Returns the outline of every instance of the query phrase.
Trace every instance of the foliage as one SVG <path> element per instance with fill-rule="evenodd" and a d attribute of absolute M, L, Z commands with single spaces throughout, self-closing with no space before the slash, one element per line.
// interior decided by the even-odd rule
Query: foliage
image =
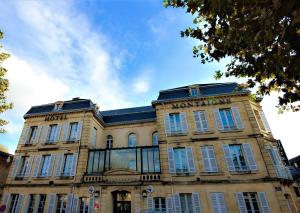
<path fill-rule="evenodd" d="M 0 45 L 0 113 L 2 113 L 12 108 L 13 107 L 12 103 L 7 103 L 5 92 L 8 91 L 9 83 L 8 79 L 5 78 L 5 75 L 7 71 L 2 65 L 3 61 L 9 57 L 9 54 L 2 51 L 2 45 Z M 3 119 L 0 119 L 0 133 L 4 133 L 5 131 L 6 130 L 2 127 L 8 123 L 9 122 Z M 3 39 L 3 32 L 0 31 L 0 40 Z"/>
<path fill-rule="evenodd" d="M 271 91 L 276 91 L 282 94 L 279 98 L 278 107 L 282 110 L 287 110 L 300 111 L 300 105 L 300 60 L 299 56 L 300 50 L 300 0 L 165 0 L 163 4 L 167 7 L 183 8 L 194 17 L 194 25 L 181 32 L 181 36 L 190 37 L 199 40 L 200 44 L 193 48 L 194 57 L 200 58 L 202 63 L 217 61 L 219 62 L 222 58 L 228 57 L 232 60 L 227 64 L 225 72 L 217 71 L 215 75 L 216 78 L 221 78 L 223 75 L 227 77 L 231 76 L 247 78 L 247 87 L 252 88 L 258 86 L 257 96 L 269 95 Z"/>

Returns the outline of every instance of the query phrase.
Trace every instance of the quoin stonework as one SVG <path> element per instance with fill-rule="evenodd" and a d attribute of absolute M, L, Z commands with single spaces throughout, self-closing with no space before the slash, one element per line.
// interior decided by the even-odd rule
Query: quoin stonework
<path fill-rule="evenodd" d="M 297 212 L 299 203 L 291 186 L 293 182 L 289 171 L 283 161 L 260 104 L 251 100 L 249 90 L 240 89 L 236 83 L 218 83 L 214 84 L 198 84 L 160 91 L 157 100 L 152 101 L 149 106 L 103 111 L 90 100 L 77 98 L 33 107 L 24 115 L 25 123 L 7 180 L 3 190 L 2 203 L 6 205 L 6 212 L 89 212 L 113 213 L 141 212 L 196 213 L 257 212 L 266 213 Z"/>

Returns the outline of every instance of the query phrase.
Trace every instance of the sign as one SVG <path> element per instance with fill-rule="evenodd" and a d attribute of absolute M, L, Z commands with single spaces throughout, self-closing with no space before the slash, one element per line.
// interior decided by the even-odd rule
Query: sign
<path fill-rule="evenodd" d="M 95 190 L 93 186 L 89 186 L 88 190 L 89 194 L 93 194 Z"/>
<path fill-rule="evenodd" d="M 180 103 L 173 103 L 172 105 L 172 109 L 187 108 L 194 107 L 205 106 L 216 105 L 225 104 L 229 104 L 231 103 L 231 99 L 229 98 L 221 98 L 219 99 L 209 99 L 201 101 L 188 101 Z"/>
<path fill-rule="evenodd" d="M 96 200 L 94 204 L 94 210 L 99 210 L 100 208 L 100 204 L 98 200 Z"/>
<path fill-rule="evenodd" d="M 46 115 L 44 121 L 52 121 L 59 120 L 63 120 L 67 119 L 66 114 L 67 113 L 62 113 L 64 114 L 54 114 Z"/>
<path fill-rule="evenodd" d="M 149 185 L 149 187 L 148 185 L 146 189 L 147 193 L 152 193 L 154 190 L 152 185 Z"/>

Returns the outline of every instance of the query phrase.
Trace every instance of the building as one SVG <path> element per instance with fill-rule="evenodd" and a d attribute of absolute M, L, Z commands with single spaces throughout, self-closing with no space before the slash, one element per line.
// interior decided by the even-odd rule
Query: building
<path fill-rule="evenodd" d="M 290 165 L 290 170 L 294 180 L 293 186 L 297 197 L 300 204 L 300 155 L 297 156 L 289 160 Z"/>
<path fill-rule="evenodd" d="M 3 191 L 5 184 L 9 171 L 10 167 L 12 163 L 13 157 L 13 155 L 9 154 L 7 149 L 1 145 L 0 146 L 0 169 L 1 173 L 0 178 L 0 201 L 3 195 Z"/>
<path fill-rule="evenodd" d="M 25 121 L 10 174 L 8 178 L 2 202 L 7 205 L 7 212 L 118 212 L 122 213 L 163 211 L 175 213 L 182 212 L 213 212 L 217 213 L 236 212 L 296 212 L 296 194 L 290 187 L 292 180 L 288 169 L 284 164 L 263 112 L 259 103 L 252 100 L 248 90 L 240 89 L 237 83 L 200 84 L 160 91 L 157 99 L 148 106 L 106 111 L 102 111 L 90 100 L 77 98 L 67 101 L 59 101 L 54 103 L 32 107 L 24 116 Z"/>

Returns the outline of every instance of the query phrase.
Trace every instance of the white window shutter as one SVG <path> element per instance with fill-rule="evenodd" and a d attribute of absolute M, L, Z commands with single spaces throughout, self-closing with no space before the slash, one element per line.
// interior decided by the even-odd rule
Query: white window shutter
<path fill-rule="evenodd" d="M 89 201 L 88 212 L 89 213 L 93 213 L 94 211 L 94 196 L 91 196 Z"/>
<path fill-rule="evenodd" d="M 30 127 L 27 127 L 24 132 L 24 134 L 22 138 L 21 139 L 21 144 L 25 144 L 28 139 L 29 134 L 30 130 Z"/>
<path fill-rule="evenodd" d="M 29 177 L 31 170 L 34 157 L 30 157 L 28 161 L 28 167 L 26 169 L 24 177 Z"/>
<path fill-rule="evenodd" d="M 43 129 L 43 135 L 41 143 L 44 144 L 47 142 L 48 133 L 49 129 L 49 126 L 44 126 Z"/>
<path fill-rule="evenodd" d="M 71 176 L 75 176 L 77 165 L 78 153 L 74 153 L 73 156 L 72 165 L 72 169 L 70 174 Z"/>
<path fill-rule="evenodd" d="M 226 209 L 224 194 L 222 193 L 211 193 L 211 201 L 213 209 L 213 212 L 216 213 L 227 213 L 227 207 Z"/>
<path fill-rule="evenodd" d="M 93 146 L 97 146 L 96 145 L 97 131 L 93 126 L 92 130 L 91 143 Z"/>
<path fill-rule="evenodd" d="M 260 111 L 259 113 L 262 121 L 267 132 L 271 132 L 271 130 L 265 115 L 263 111 Z"/>
<path fill-rule="evenodd" d="M 51 155 L 51 158 L 49 162 L 48 171 L 48 177 L 51 177 L 53 172 L 53 169 L 55 161 L 55 155 Z"/>
<path fill-rule="evenodd" d="M 79 205 L 79 197 L 75 195 L 73 197 L 72 207 L 72 211 L 70 212 L 74 213 L 78 213 L 79 211 L 78 212 L 79 208 L 78 209 Z"/>
<path fill-rule="evenodd" d="M 257 169 L 256 161 L 255 160 L 252 149 L 250 144 L 246 143 L 244 144 L 243 145 L 243 149 L 245 153 L 246 158 L 248 163 L 248 165 L 247 165 L 251 171 L 256 171 Z"/>
<path fill-rule="evenodd" d="M 16 158 L 14 164 L 13 170 L 12 171 L 12 175 L 10 176 L 15 177 L 16 176 L 20 166 L 21 158 L 20 156 L 16 156 L 18 157 L 14 157 Z"/>
<path fill-rule="evenodd" d="M 4 193 L 2 200 L 3 201 L 1 202 L 7 206 L 9 206 L 10 200 L 11 198 L 10 193 Z"/>
<path fill-rule="evenodd" d="M 81 140 L 82 127 L 82 123 L 83 123 L 81 120 L 79 123 L 78 121 L 77 134 L 77 140 Z"/>
<path fill-rule="evenodd" d="M 62 155 L 58 155 L 57 159 L 58 159 L 56 170 L 55 176 L 61 176 L 63 165 L 64 158 L 64 154 L 60 154 Z"/>
<path fill-rule="evenodd" d="M 59 141 L 60 137 L 61 129 L 61 125 L 57 125 L 55 136 L 54 141 L 57 142 Z"/>
<path fill-rule="evenodd" d="M 149 196 L 147 198 L 147 211 L 152 210 L 154 210 L 154 201 L 153 197 Z"/>
<path fill-rule="evenodd" d="M 236 199 L 237 202 L 239 207 L 240 213 L 248 213 L 246 206 L 246 205 L 243 194 L 242 192 L 237 192 L 239 193 L 235 193 Z"/>
<path fill-rule="evenodd" d="M 169 135 L 171 134 L 171 130 L 170 123 L 169 115 L 170 114 L 166 113 L 164 115 L 164 124 L 165 132 L 168 136 Z"/>
<path fill-rule="evenodd" d="M 70 193 L 67 195 L 67 202 L 66 209 L 66 213 L 72 213 L 72 209 L 73 195 L 74 194 Z"/>
<path fill-rule="evenodd" d="M 204 111 L 200 111 L 200 119 L 202 126 L 203 131 L 205 132 L 209 130 L 208 123 L 206 115 L 206 112 Z"/>
<path fill-rule="evenodd" d="M 57 197 L 55 193 L 51 193 L 49 198 L 48 207 L 48 211 L 46 212 L 50 213 L 54 213 L 56 209 L 56 207 Z"/>
<path fill-rule="evenodd" d="M 215 109 L 213 110 L 214 114 L 214 117 L 216 125 L 219 130 L 224 130 L 224 128 L 220 114 L 219 109 Z"/>
<path fill-rule="evenodd" d="M 182 133 L 187 133 L 188 131 L 188 126 L 187 121 L 186 114 L 185 112 L 181 112 L 180 115 L 181 129 Z"/>
<path fill-rule="evenodd" d="M 40 165 L 42 157 L 43 156 L 39 156 L 35 157 L 35 165 L 33 175 L 33 177 L 37 177 L 39 174 L 38 175 L 39 171 Z"/>
<path fill-rule="evenodd" d="M 70 124 L 68 123 L 67 123 L 63 125 L 63 132 L 62 141 L 67 141 L 68 140 L 68 136 Z"/>
<path fill-rule="evenodd" d="M 28 194 L 26 200 L 24 209 L 24 213 L 28 213 L 28 210 L 31 198 L 30 194 Z"/>
<path fill-rule="evenodd" d="M 182 213 L 180 199 L 179 193 L 177 193 L 173 195 L 174 205 L 174 207 L 175 213 Z"/>
<path fill-rule="evenodd" d="M 275 169 L 277 177 L 282 178 L 284 178 L 284 173 L 282 169 L 284 167 L 282 161 L 282 160 L 279 154 L 278 150 L 275 146 L 271 146 L 271 149 L 270 149 L 272 157 L 274 168 L 275 166 Z"/>
<path fill-rule="evenodd" d="M 173 213 L 173 201 L 172 197 L 167 197 L 166 200 L 166 213 Z"/>
<path fill-rule="evenodd" d="M 204 171 L 207 172 L 217 172 L 218 170 L 217 164 L 213 147 L 211 146 L 203 146 L 202 148 L 201 146 L 202 161 L 203 159 Z"/>
<path fill-rule="evenodd" d="M 39 140 L 41 134 L 42 128 L 42 126 L 38 126 L 38 128 L 37 128 L 35 137 L 33 141 L 33 144 L 37 144 Z"/>
<path fill-rule="evenodd" d="M 169 171 L 171 173 L 176 173 L 175 160 L 175 158 L 173 148 L 168 148 L 168 155 Z"/>
<path fill-rule="evenodd" d="M 196 192 L 192 193 L 193 210 L 193 213 L 201 213 L 201 204 L 200 200 L 199 193 L 194 193 Z"/>
<path fill-rule="evenodd" d="M 231 109 L 233 116 L 234 119 L 236 124 L 237 129 L 243 129 L 244 127 L 240 114 L 239 108 L 237 107 L 232 107 Z"/>
<path fill-rule="evenodd" d="M 235 171 L 235 169 L 233 161 L 231 157 L 230 152 L 229 145 L 223 144 L 223 147 L 224 155 L 227 165 L 228 171 Z"/>
<path fill-rule="evenodd" d="M 186 147 L 185 151 L 186 150 L 187 161 L 190 174 L 191 173 L 195 173 L 196 171 L 194 160 L 193 154 L 193 150 L 192 147 Z"/>
<path fill-rule="evenodd" d="M 21 212 L 22 206 L 24 195 L 23 194 L 19 194 L 17 203 L 15 211 L 17 213 Z"/>
<path fill-rule="evenodd" d="M 260 204 L 261 204 L 262 212 L 263 213 L 271 213 L 271 210 L 268 203 L 265 192 L 258 192 L 258 196 Z"/>

